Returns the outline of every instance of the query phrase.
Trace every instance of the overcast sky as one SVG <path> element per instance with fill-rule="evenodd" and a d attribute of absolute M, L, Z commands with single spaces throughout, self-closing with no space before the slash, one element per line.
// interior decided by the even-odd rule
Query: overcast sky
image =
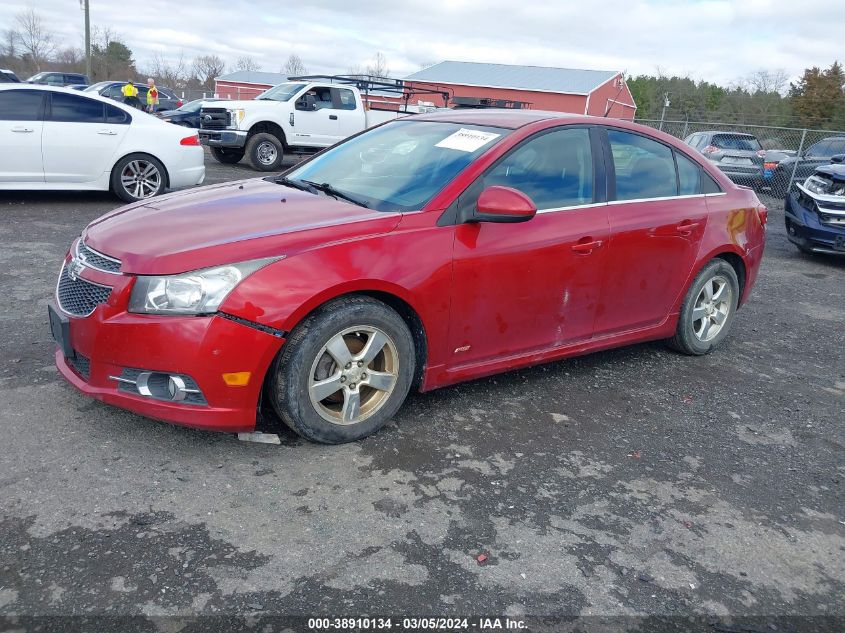
<path fill-rule="evenodd" d="M 400 77 L 435 62 L 447 59 L 626 71 L 628 75 L 654 73 L 658 67 L 668 74 L 682 74 L 727 84 L 759 68 L 784 69 L 793 78 L 811 65 L 828 66 L 839 56 L 845 62 L 842 45 L 845 20 L 845 0 L 600 0 L 596 1 L 512 0 L 257 0 L 141 0 L 137 1 L 91 0 L 92 25 L 109 27 L 120 35 L 132 50 L 141 70 L 156 50 L 170 58 L 215 53 L 232 65 L 240 55 L 252 56 L 264 71 L 279 71 L 288 55 L 296 51 L 312 74 L 344 72 L 353 65 L 365 66 L 376 51 L 384 52 L 393 76 Z M 83 16 L 78 0 L 4 0 L 0 5 L 0 33 L 13 26 L 15 15 L 28 6 L 34 6 L 63 46 L 82 46 Z"/>

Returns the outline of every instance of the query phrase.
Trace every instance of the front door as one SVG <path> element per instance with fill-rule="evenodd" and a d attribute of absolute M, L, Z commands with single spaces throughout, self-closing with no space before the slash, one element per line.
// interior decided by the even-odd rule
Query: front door
<path fill-rule="evenodd" d="M 608 128 L 610 197 L 608 215 L 611 233 L 608 252 L 609 266 L 596 325 L 596 335 L 630 330 L 657 325 L 668 316 L 696 260 L 707 219 L 707 208 L 704 196 L 700 194 L 701 171 L 697 164 L 663 144 L 635 133 Z M 675 158 L 681 170 L 676 170 Z"/>
<path fill-rule="evenodd" d="M 296 109 L 294 117 L 293 138 L 291 144 L 296 145 L 319 146 L 330 146 L 338 141 L 339 119 L 333 104 L 332 89 L 328 87 L 312 87 L 297 102 L 314 109 Z"/>
<path fill-rule="evenodd" d="M 526 222 L 513 224 L 471 223 L 457 225 L 454 246 L 452 306 L 450 322 L 450 349 L 453 368 L 560 346 L 586 339 L 591 336 L 605 270 L 609 229 L 606 210 L 602 194 L 595 195 L 598 179 L 594 176 L 590 128 L 556 128 L 527 139 L 503 157 L 462 194 L 458 202 L 460 209 L 473 208 L 483 188 L 495 185 L 516 188 L 531 197 L 538 209 L 536 217 Z"/>
<path fill-rule="evenodd" d="M 19 89 L 0 90 L 0 168 L 0 183 L 27 183 L 44 182 L 42 158 L 43 98 L 46 94 L 42 91 Z"/>

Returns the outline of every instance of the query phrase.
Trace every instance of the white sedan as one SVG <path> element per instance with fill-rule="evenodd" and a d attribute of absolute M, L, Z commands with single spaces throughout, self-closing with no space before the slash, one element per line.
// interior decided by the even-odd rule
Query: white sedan
<path fill-rule="evenodd" d="M 129 106 L 95 95 L 84 94 L 70 89 L 26 84 L 0 84 L 0 190 L 110 190 L 127 202 L 151 197 L 172 189 L 201 184 L 205 176 L 204 153 L 196 133 L 189 134 L 184 127 L 172 125 Z"/>

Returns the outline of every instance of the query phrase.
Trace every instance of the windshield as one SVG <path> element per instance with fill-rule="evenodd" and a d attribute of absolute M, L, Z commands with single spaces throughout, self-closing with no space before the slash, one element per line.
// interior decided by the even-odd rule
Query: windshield
<path fill-rule="evenodd" d="M 31 76 L 28 80 L 27 78 L 27 82 L 36 82 L 41 80 L 47 77 L 50 73 L 45 72 L 41 72 Z"/>
<path fill-rule="evenodd" d="M 280 84 L 260 94 L 256 99 L 261 100 L 288 101 L 303 88 L 307 84 L 301 83 L 291 83 L 289 82 Z"/>
<path fill-rule="evenodd" d="M 113 82 L 106 81 L 102 81 L 94 84 L 90 85 L 84 89 L 84 92 L 94 92 L 107 85 L 111 85 Z"/>
<path fill-rule="evenodd" d="M 289 179 L 307 183 L 327 184 L 337 191 L 365 202 L 369 208 L 384 211 L 404 211 L 419 210 L 439 191 L 475 159 L 511 132 L 501 128 L 441 122 L 399 120 L 379 127 L 328 150 L 301 167 L 287 174 Z"/>

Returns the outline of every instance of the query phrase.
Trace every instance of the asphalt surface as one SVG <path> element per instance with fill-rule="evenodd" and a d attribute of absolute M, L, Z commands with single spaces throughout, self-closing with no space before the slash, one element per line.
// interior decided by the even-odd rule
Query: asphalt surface
<path fill-rule="evenodd" d="M 634 616 L 756 616 L 752 630 L 787 630 L 777 616 L 797 616 L 789 630 L 827 630 L 845 618 L 845 291 L 845 259 L 802 255 L 785 240 L 782 205 L 770 198 L 769 242 L 756 290 L 735 321 L 731 338 L 716 353 L 700 359 L 675 354 L 658 343 L 637 345 L 411 396 L 392 424 L 364 442 L 335 447 L 313 445 L 286 434 L 280 446 L 243 443 L 229 435 L 195 431 L 152 421 L 87 399 L 65 384 L 54 369 L 46 309 L 66 247 L 88 222 L 119 205 L 109 194 L 0 192 L 0 295 L 8 299 L 0 308 L 0 616 L 133 614 L 137 631 L 188 630 L 155 616 L 250 613 L 255 624 L 272 615 L 397 615 L 619 616 L 608 629 L 645 630 Z M 209 161 L 208 183 L 256 175 L 245 166 L 225 167 Z M 0 621 L 0 631 L 32 627 L 13 618 Z"/>

